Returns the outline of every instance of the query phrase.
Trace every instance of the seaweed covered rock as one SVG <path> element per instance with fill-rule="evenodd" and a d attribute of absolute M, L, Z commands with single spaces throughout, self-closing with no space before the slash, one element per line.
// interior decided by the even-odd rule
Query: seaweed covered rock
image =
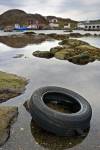
<path fill-rule="evenodd" d="M 88 53 L 84 53 L 86 52 L 80 54 L 69 58 L 68 61 L 69 61 L 75 64 L 84 65 L 90 63 L 88 62 L 93 62 L 95 59 L 89 56 Z"/>
<path fill-rule="evenodd" d="M 16 107 L 12 107 L 0 106 L 0 146 L 4 144 L 8 139 L 10 134 L 10 127 L 17 117 L 18 113 L 18 108 Z"/>
<path fill-rule="evenodd" d="M 56 52 L 54 56 L 55 56 L 55 58 L 63 60 L 67 60 L 71 57 L 75 55 L 75 53 L 73 49 L 65 49 L 67 48 L 63 49 L 60 51 Z"/>
<path fill-rule="evenodd" d="M 91 56 L 89 57 L 94 57 L 96 59 L 100 58 L 100 49 L 90 45 L 79 45 L 81 46 L 77 46 L 75 49 L 80 52 L 89 52 L 87 53 Z"/>
<path fill-rule="evenodd" d="M 74 47 L 82 45 L 90 45 L 88 43 L 80 40 L 74 39 L 66 39 L 62 41 L 58 44 L 63 45 L 67 45 L 74 48 Z"/>
<path fill-rule="evenodd" d="M 11 74 L 10 74 L 0 71 L 0 103 L 4 102 L 10 99 L 11 98 L 13 98 L 23 93 L 25 89 L 26 83 L 27 85 L 27 80 L 24 78 Z"/>
<path fill-rule="evenodd" d="M 86 42 L 80 40 L 74 39 L 66 39 L 59 43 L 59 45 L 61 45 L 50 49 L 50 52 L 44 52 L 46 51 L 42 52 L 38 51 L 34 52 L 35 56 L 40 57 L 49 58 L 49 57 L 46 56 L 44 57 L 44 53 L 45 55 L 49 54 L 49 56 L 51 56 L 61 60 L 67 60 L 75 64 L 84 65 L 90 62 L 92 62 L 96 60 L 100 60 L 100 48 L 95 48 L 97 47 L 92 46 Z"/>
<path fill-rule="evenodd" d="M 63 40 L 67 38 L 69 38 L 69 36 L 65 34 L 61 34 L 51 33 L 52 34 L 47 34 L 48 37 L 54 39 L 59 40 Z"/>
<path fill-rule="evenodd" d="M 83 35 L 79 33 L 70 33 L 69 35 L 70 37 L 79 38 L 83 37 Z"/>
<path fill-rule="evenodd" d="M 54 56 L 51 52 L 47 51 L 35 51 L 34 53 L 33 51 L 33 56 L 43 58 L 52 58 Z"/>
<path fill-rule="evenodd" d="M 50 53 L 54 54 L 53 55 L 57 52 L 61 51 L 63 48 L 63 47 L 58 46 L 50 49 Z"/>

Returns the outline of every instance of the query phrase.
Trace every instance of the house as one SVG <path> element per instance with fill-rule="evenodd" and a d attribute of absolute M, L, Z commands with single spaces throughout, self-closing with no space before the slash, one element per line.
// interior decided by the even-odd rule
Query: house
<path fill-rule="evenodd" d="M 94 21 L 82 21 L 84 22 L 79 22 L 77 25 L 77 29 L 81 29 L 85 30 L 89 31 L 87 30 L 92 31 L 100 31 L 100 22 Z"/>
<path fill-rule="evenodd" d="M 52 19 L 51 20 L 50 18 L 49 23 L 58 23 L 58 19 L 54 18 Z"/>
<path fill-rule="evenodd" d="M 85 27 L 85 23 L 81 22 L 80 21 L 77 25 L 77 28 L 80 29 L 84 29 Z"/>
<path fill-rule="evenodd" d="M 85 30 L 96 31 L 100 31 L 100 23 L 94 22 L 88 22 L 90 23 L 86 23 L 84 29 Z"/>
<path fill-rule="evenodd" d="M 4 32 L 12 32 L 14 28 L 13 26 L 7 26 L 4 28 Z"/>
<path fill-rule="evenodd" d="M 59 24 L 57 23 L 49 23 L 50 28 L 59 28 Z"/>
<path fill-rule="evenodd" d="M 70 23 L 68 23 L 64 25 L 64 29 L 70 29 L 71 26 Z"/>

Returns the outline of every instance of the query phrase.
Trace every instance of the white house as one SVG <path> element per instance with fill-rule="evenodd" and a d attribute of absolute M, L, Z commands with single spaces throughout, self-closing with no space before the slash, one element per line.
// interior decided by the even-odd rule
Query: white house
<path fill-rule="evenodd" d="M 95 23 L 89 23 L 85 24 L 85 28 L 83 29 L 87 30 L 100 31 L 100 23 L 93 22 Z"/>
<path fill-rule="evenodd" d="M 14 28 L 20 28 L 20 25 L 19 24 L 15 24 Z"/>
<path fill-rule="evenodd" d="M 70 29 L 71 26 L 69 22 L 68 24 L 66 24 L 64 25 L 64 29 Z"/>
<path fill-rule="evenodd" d="M 49 26 L 52 28 L 58 28 L 59 26 L 59 24 L 57 23 L 49 23 Z"/>
<path fill-rule="evenodd" d="M 80 29 L 84 29 L 85 28 L 85 24 L 81 22 L 80 21 L 77 25 L 77 28 Z"/>
<path fill-rule="evenodd" d="M 52 19 L 51 20 L 50 18 L 49 23 L 58 23 L 58 19 L 54 18 Z"/>
<path fill-rule="evenodd" d="M 30 25 L 26 28 L 37 29 L 38 29 L 38 26 L 35 24 L 31 25 Z"/>

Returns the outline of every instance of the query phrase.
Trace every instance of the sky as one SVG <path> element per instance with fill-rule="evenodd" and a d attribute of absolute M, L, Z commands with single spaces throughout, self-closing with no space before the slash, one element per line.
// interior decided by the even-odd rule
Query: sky
<path fill-rule="evenodd" d="M 70 18 L 74 20 L 85 20 L 100 19 L 100 0 L 0 0 L 0 14 L 1 14 L 6 11 L 10 9 L 20 9 L 26 11 L 28 13 L 37 13 L 41 14 L 45 16 L 50 15 L 58 16 L 59 17 Z"/>

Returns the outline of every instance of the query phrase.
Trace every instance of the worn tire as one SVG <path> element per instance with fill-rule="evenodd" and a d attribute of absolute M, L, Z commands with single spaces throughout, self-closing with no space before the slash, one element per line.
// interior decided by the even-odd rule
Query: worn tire
<path fill-rule="evenodd" d="M 90 127 L 90 122 L 92 114 L 92 110 L 90 105 L 83 97 L 76 93 L 67 89 L 58 87 L 50 86 L 48 87 L 46 87 L 40 88 L 34 92 L 30 100 L 29 105 L 29 109 L 32 117 L 35 122 L 42 128 L 50 132 L 60 136 L 64 136 L 71 135 L 74 133 L 81 133 Z M 66 113 L 62 113 L 58 111 L 52 109 L 45 104 L 44 99 L 47 101 L 51 99 L 52 100 L 58 99 L 55 101 L 65 102 L 63 101 L 68 102 L 73 104 L 74 108 L 76 108 L 77 111 L 74 113 L 69 113 L 71 114 Z M 80 109 L 75 107 L 79 107 L 80 105 Z M 67 101 L 66 99 L 67 97 Z"/>

